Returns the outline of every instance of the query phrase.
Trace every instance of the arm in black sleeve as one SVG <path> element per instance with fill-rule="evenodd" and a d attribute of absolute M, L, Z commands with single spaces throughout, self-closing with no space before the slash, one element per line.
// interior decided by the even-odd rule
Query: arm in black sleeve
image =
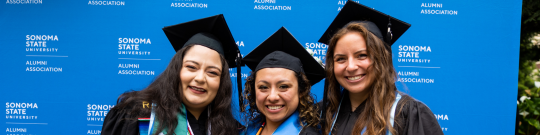
<path fill-rule="evenodd" d="M 423 103 L 417 100 L 413 99 L 405 103 L 407 104 L 404 105 L 400 115 L 396 119 L 396 123 L 394 127 L 398 132 L 399 135 L 443 135 L 442 130 L 437 120 L 431 110 Z M 396 107 L 396 114 L 398 114 L 399 109 Z"/>
<path fill-rule="evenodd" d="M 128 118 L 130 117 L 126 114 L 128 113 L 121 113 L 126 111 L 111 109 L 105 118 L 102 128 L 101 135 L 139 135 L 138 121 L 134 118 Z"/>

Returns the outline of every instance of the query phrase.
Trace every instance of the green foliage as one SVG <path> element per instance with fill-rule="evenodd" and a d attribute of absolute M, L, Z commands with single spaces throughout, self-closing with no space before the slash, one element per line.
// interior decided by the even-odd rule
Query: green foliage
<path fill-rule="evenodd" d="M 518 134 L 523 134 L 527 135 L 540 134 L 540 97 L 539 95 L 540 89 L 535 87 L 533 76 L 538 76 L 538 74 L 532 71 L 537 70 L 534 62 L 540 60 L 540 45 L 531 43 L 532 38 L 540 33 L 540 1 L 536 0 L 523 0 L 522 11 L 521 36 L 520 39 L 520 58 L 519 63 L 518 86 L 518 111 L 517 122 L 518 128 L 516 129 Z"/>

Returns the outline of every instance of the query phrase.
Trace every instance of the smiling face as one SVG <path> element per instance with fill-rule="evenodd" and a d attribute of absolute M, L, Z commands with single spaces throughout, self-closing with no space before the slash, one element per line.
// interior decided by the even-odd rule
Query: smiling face
<path fill-rule="evenodd" d="M 371 84 L 370 74 L 368 69 L 371 63 L 367 50 L 366 46 L 366 42 L 363 36 L 358 32 L 348 32 L 337 41 L 335 49 L 333 56 L 334 66 L 334 72 L 337 82 L 342 86 L 350 92 L 356 94 L 360 93 L 364 93 L 366 88 Z"/>
<path fill-rule="evenodd" d="M 214 100 L 218 91 L 220 84 L 220 80 L 222 72 L 222 66 L 220 54 L 216 51 L 206 47 L 199 45 L 195 45 L 189 49 L 184 56 L 182 68 L 180 72 L 181 86 L 181 91 L 184 96 L 181 101 L 189 108 L 204 108 Z"/>
<path fill-rule="evenodd" d="M 256 72 L 255 86 L 256 102 L 257 107 L 260 112 L 265 115 L 267 122 L 281 123 L 285 120 L 296 111 L 299 103 L 298 90 L 298 81 L 293 71 L 288 69 L 282 68 L 264 68 Z"/>

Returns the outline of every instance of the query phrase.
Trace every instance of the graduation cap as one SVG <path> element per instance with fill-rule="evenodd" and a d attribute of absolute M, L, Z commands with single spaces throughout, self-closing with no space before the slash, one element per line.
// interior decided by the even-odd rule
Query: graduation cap
<path fill-rule="evenodd" d="M 237 67 L 237 79 L 238 91 L 240 102 L 241 108 L 243 111 L 242 104 L 242 100 L 241 96 L 242 90 L 241 83 L 241 56 L 240 51 L 237 46 L 223 15 L 219 14 L 214 16 L 209 17 L 178 24 L 170 26 L 164 27 L 163 30 L 176 52 L 177 51 L 188 45 L 201 45 L 207 47 L 216 51 L 225 58 L 230 68 Z"/>
<path fill-rule="evenodd" d="M 304 73 L 307 77 L 311 84 L 314 85 L 325 77 L 325 71 L 323 67 L 309 53 L 293 36 L 286 28 L 282 27 L 267 39 L 248 54 L 244 57 L 242 61 L 254 72 L 264 68 L 286 68 L 298 73 Z"/>
<path fill-rule="evenodd" d="M 402 35 L 411 25 L 407 23 L 383 13 L 366 6 L 353 1 L 349 0 L 338 14 L 334 20 L 319 40 L 319 42 L 323 43 L 328 44 L 331 37 L 342 28 L 348 24 L 352 22 L 357 22 L 364 26 L 365 28 L 387 44 L 387 48 L 390 52 L 391 50 L 390 46 Z"/>
<path fill-rule="evenodd" d="M 343 27 L 350 23 L 359 23 L 363 26 L 369 31 L 380 39 L 386 43 L 385 48 L 391 52 L 391 46 L 397 39 L 403 35 L 411 25 L 407 23 L 383 13 L 366 6 L 353 1 L 349 0 L 342 9 L 319 40 L 318 42 L 324 43 L 328 45 L 331 37 Z M 327 101 L 327 96 L 326 98 L 328 92 L 327 87 L 328 81 L 325 81 L 323 99 L 323 106 L 322 117 L 325 117 Z M 326 124 L 325 123 L 323 118 L 322 124 Z"/>

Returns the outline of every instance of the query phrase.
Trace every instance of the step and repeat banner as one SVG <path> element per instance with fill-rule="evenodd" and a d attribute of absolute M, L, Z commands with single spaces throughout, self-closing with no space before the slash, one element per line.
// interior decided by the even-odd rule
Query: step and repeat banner
<path fill-rule="evenodd" d="M 341 0 L 162 0 L 155 1 L 137 0 L 102 1 L 88 0 L 8 0 L 0 5 L 0 102 L 5 103 L 5 117 L 0 120 L 1 129 L 8 135 L 100 134 L 103 121 L 109 110 L 115 106 L 118 96 L 126 91 L 143 89 L 165 69 L 175 52 L 161 28 L 196 19 L 223 14 L 243 55 L 247 54 L 282 26 L 286 27 L 302 45 L 313 50 L 316 56 L 324 61 L 327 46 L 317 41 L 347 1 Z M 514 134 L 516 108 L 519 41 L 522 0 L 475 0 L 379 0 L 375 1 L 359 0 L 358 2 L 409 23 L 413 26 L 392 46 L 394 65 L 399 75 L 398 88 L 428 105 L 433 112 L 445 134 L 453 135 L 468 134 Z M 232 81 L 239 77 L 246 78 L 250 72 L 249 68 L 243 66 L 241 76 L 236 76 L 236 69 L 230 68 Z M 323 96 L 323 83 L 317 83 L 311 91 L 320 101 Z M 234 97 L 236 111 L 238 107 L 236 91 Z"/>

